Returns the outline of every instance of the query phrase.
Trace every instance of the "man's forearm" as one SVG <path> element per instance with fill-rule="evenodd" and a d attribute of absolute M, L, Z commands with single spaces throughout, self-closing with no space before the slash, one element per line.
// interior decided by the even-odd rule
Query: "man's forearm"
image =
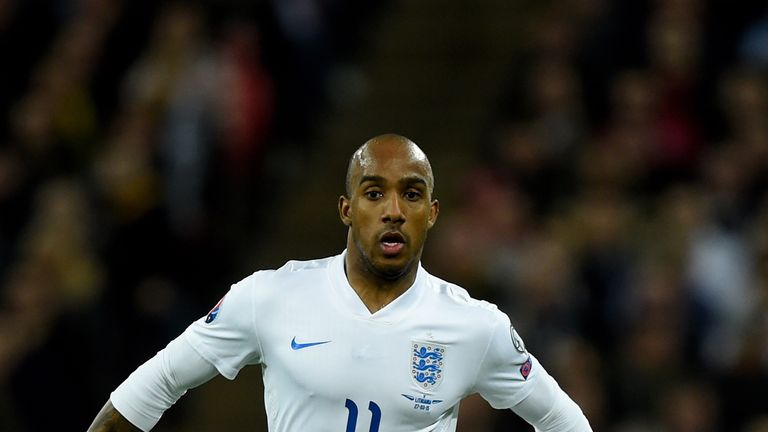
<path fill-rule="evenodd" d="M 91 425 L 88 430 L 88 432 L 141 432 L 141 430 L 132 424 L 115 409 L 111 402 L 109 399 L 100 411 Z"/>

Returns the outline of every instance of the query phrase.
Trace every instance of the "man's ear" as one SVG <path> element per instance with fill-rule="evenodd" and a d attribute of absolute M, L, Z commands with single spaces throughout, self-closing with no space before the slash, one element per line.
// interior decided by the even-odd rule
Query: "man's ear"
<path fill-rule="evenodd" d="M 435 200 L 432 201 L 430 209 L 430 213 L 428 221 L 428 229 L 431 229 L 434 225 L 438 217 L 439 213 L 439 201 L 435 199 Z"/>
<path fill-rule="evenodd" d="M 338 208 L 341 221 L 347 226 L 351 226 L 351 211 L 350 200 L 346 196 L 342 195 L 339 198 Z"/>

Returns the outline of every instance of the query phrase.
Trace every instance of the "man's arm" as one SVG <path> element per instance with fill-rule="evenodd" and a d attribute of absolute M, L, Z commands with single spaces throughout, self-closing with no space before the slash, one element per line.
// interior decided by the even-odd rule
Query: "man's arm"
<path fill-rule="evenodd" d="M 115 409 L 110 400 L 108 401 L 97 415 L 87 432 L 140 432 L 141 430 L 132 424 Z"/>
<path fill-rule="evenodd" d="M 152 429 L 165 411 L 169 408 L 189 389 L 204 383 L 218 374 L 217 369 L 195 351 L 182 335 L 171 342 L 166 347 L 132 373 L 110 396 L 109 400 L 99 413 L 88 431 L 148 431 Z"/>
<path fill-rule="evenodd" d="M 90 429 L 94 431 L 131 430 L 149 431 L 157 424 L 164 412 L 168 409 L 189 389 L 199 386 L 219 374 L 231 380 L 245 365 L 261 363 L 260 343 L 256 331 L 254 316 L 255 309 L 254 296 L 262 285 L 267 283 L 272 272 L 257 272 L 232 286 L 229 292 L 209 314 L 192 323 L 183 333 L 136 370 L 110 394 L 109 401 L 98 415 Z"/>
<path fill-rule="evenodd" d="M 511 327 L 507 316 L 499 311 L 495 328 L 486 350 L 485 357 L 480 365 L 475 390 L 496 409 L 509 408 L 541 432 L 588 432 L 592 430 L 585 416 L 573 400 L 562 390 L 537 359 L 526 350 L 524 343 L 517 332 Z"/>
<path fill-rule="evenodd" d="M 588 432 L 592 430 L 586 418 L 576 403 L 561 389 L 550 375 L 544 372 L 538 377 L 530 394 L 511 409 L 534 427 L 537 432 Z"/>

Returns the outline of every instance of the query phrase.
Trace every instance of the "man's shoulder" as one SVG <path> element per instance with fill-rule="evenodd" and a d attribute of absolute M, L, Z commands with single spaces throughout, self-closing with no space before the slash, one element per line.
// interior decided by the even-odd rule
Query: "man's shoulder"
<path fill-rule="evenodd" d="M 285 262 L 282 266 L 275 268 L 258 270 L 243 279 L 243 281 L 250 280 L 255 280 L 285 276 L 292 274 L 328 269 L 335 256 L 321 258 L 308 260 L 290 260 Z"/>
<path fill-rule="evenodd" d="M 276 270 L 277 273 L 285 274 L 307 272 L 327 269 L 331 265 L 332 261 L 338 256 L 327 257 L 308 260 L 288 260 L 283 266 Z"/>
<path fill-rule="evenodd" d="M 501 319 L 505 316 L 496 305 L 488 301 L 475 298 L 464 288 L 454 283 L 449 282 L 431 274 L 428 274 L 428 284 L 438 303 L 443 307 L 453 309 L 462 314 L 472 314 L 490 321 Z"/>
<path fill-rule="evenodd" d="M 259 270 L 246 277 L 237 283 L 234 287 L 241 286 L 246 289 L 261 288 L 281 288 L 292 285 L 303 285 L 303 282 L 317 282 L 322 279 L 319 278 L 319 273 L 326 271 L 335 257 L 327 257 L 318 259 L 306 260 L 289 260 L 279 268 Z"/>

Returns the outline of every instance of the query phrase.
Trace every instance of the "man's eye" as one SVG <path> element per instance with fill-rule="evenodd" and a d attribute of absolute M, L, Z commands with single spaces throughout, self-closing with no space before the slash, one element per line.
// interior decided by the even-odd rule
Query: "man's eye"
<path fill-rule="evenodd" d="M 373 200 L 381 198 L 384 195 L 379 191 L 369 191 L 365 192 L 365 194 L 366 197 Z"/>
<path fill-rule="evenodd" d="M 422 195 L 418 192 L 414 191 L 409 191 L 405 193 L 405 195 L 406 199 L 411 200 L 418 200 L 421 196 Z"/>

